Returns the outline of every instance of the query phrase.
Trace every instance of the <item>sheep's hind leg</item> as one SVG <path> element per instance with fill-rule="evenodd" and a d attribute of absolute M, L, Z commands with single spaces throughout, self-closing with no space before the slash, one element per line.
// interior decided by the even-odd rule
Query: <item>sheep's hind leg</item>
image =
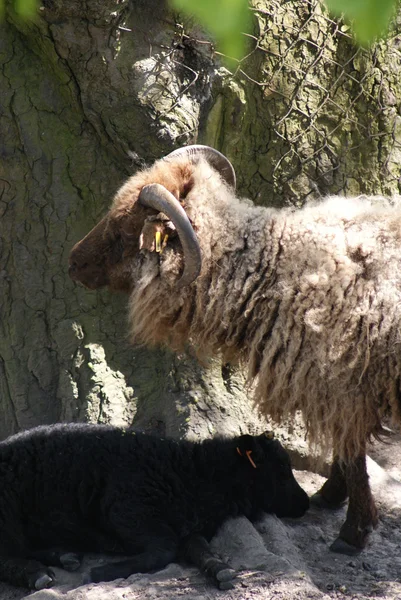
<path fill-rule="evenodd" d="M 53 571 L 39 561 L 25 558 L 0 555 L 0 580 L 5 581 L 17 586 L 26 587 L 33 590 L 42 590 L 53 586 L 55 582 L 55 575 Z"/>
<path fill-rule="evenodd" d="M 334 552 L 350 555 L 358 554 L 366 545 L 369 535 L 377 525 L 378 521 L 378 515 L 376 506 L 370 488 L 368 475 L 366 467 L 366 456 L 363 454 L 345 466 L 345 477 L 347 488 L 349 495 L 349 501 L 346 520 L 340 530 L 339 536 L 333 543 L 330 548 Z"/>
<path fill-rule="evenodd" d="M 175 560 L 177 555 L 177 544 L 170 538 L 151 538 L 146 546 L 146 549 L 142 552 L 126 559 L 108 563 L 100 566 L 91 568 L 84 578 L 84 583 L 95 583 L 103 581 L 111 581 L 120 578 L 126 578 L 135 573 L 145 573 L 159 570 Z"/>
<path fill-rule="evenodd" d="M 80 568 L 82 559 L 82 553 L 77 553 L 58 548 L 53 548 L 51 549 L 39 550 L 30 553 L 30 557 L 39 561 L 48 566 L 55 566 L 63 568 L 64 570 L 72 572 Z"/>
<path fill-rule="evenodd" d="M 211 577 L 219 589 L 224 590 L 232 589 L 234 586 L 232 581 L 236 575 L 235 570 L 215 556 L 210 549 L 209 543 L 203 536 L 196 534 L 188 536 L 183 546 L 183 550 L 184 556 L 210 577 Z"/>
<path fill-rule="evenodd" d="M 358 554 L 366 545 L 369 534 L 377 524 L 377 511 L 370 488 L 366 465 L 366 455 L 362 454 L 354 460 L 347 463 L 342 463 L 336 457 L 333 461 L 329 478 L 318 492 L 311 497 L 311 504 L 323 508 L 335 509 L 342 506 L 348 495 L 349 501 L 346 520 L 342 526 L 338 537 L 329 548 L 335 552 L 350 555 Z"/>

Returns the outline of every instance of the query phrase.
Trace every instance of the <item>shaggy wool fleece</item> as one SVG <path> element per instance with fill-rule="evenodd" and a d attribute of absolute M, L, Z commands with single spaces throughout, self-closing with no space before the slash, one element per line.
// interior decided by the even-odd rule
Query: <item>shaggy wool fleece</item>
<path fill-rule="evenodd" d="M 132 276 L 135 282 L 130 298 L 130 323 L 133 340 L 150 344 L 164 343 L 176 350 L 190 341 L 201 356 L 220 352 L 228 360 L 238 359 L 248 365 L 250 381 L 256 381 L 255 401 L 262 412 L 279 421 L 301 411 L 307 427 L 310 441 L 326 449 L 334 442 L 334 453 L 347 460 L 363 452 L 366 438 L 380 434 L 382 416 L 390 412 L 395 421 L 401 422 L 400 397 L 401 264 L 400 260 L 401 218 L 400 203 L 382 198 L 352 198 L 331 197 L 321 203 L 298 210 L 261 208 L 239 199 L 206 162 L 200 161 L 193 169 L 190 189 L 184 201 L 184 207 L 193 224 L 202 250 L 202 273 L 193 284 L 177 292 L 174 286 L 183 268 L 180 243 L 170 243 L 161 256 L 151 252 L 133 267 Z M 166 185 L 179 189 L 185 162 L 172 169 L 160 160 L 153 168 L 153 180 L 163 183 L 163 171 L 169 172 Z M 123 187 L 115 198 L 114 211 L 126 201 Z"/>

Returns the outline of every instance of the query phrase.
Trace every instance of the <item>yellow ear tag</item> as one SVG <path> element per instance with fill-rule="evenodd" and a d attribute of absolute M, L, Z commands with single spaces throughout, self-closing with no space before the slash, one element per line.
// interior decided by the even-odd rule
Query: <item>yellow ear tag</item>
<path fill-rule="evenodd" d="M 155 234 L 155 249 L 157 253 L 161 253 L 162 249 L 161 244 L 161 234 L 158 230 Z"/>

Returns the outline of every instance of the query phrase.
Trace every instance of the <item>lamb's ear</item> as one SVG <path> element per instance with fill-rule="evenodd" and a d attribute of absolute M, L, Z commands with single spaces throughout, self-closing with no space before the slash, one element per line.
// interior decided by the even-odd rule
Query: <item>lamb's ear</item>
<path fill-rule="evenodd" d="M 250 435 L 242 435 L 238 440 L 238 444 L 236 448 L 237 454 L 242 457 L 249 461 L 253 468 L 257 468 L 254 458 L 256 457 L 251 455 L 254 454 L 257 446 L 254 438 Z"/>

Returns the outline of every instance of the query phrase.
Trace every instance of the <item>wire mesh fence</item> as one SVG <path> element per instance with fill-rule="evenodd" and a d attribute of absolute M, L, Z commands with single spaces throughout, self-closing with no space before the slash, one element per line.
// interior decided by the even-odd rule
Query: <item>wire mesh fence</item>
<path fill-rule="evenodd" d="M 256 33 L 248 36 L 248 55 L 229 69 L 215 69 L 220 57 L 218 49 L 199 29 L 183 26 L 178 18 L 175 24 L 175 38 L 171 43 L 151 51 L 151 71 L 158 86 L 151 85 L 153 92 L 144 94 L 145 101 L 156 107 L 154 120 L 176 122 L 175 141 L 180 144 L 192 141 L 206 101 L 210 113 L 204 111 L 213 122 L 215 143 L 231 157 L 244 176 L 244 185 L 254 198 L 268 194 L 271 204 L 286 202 L 299 205 L 311 195 L 317 196 L 329 193 L 398 193 L 401 174 L 401 50 L 401 28 L 395 20 L 390 37 L 365 50 L 354 43 L 350 29 L 342 21 L 331 18 L 319 0 L 251 0 Z M 215 74 L 225 72 L 225 90 Z M 203 137 L 210 142 L 207 123 L 203 128 Z M 180 111 L 180 119 L 172 114 Z M 159 94 L 159 103 L 152 94 Z"/>
<path fill-rule="evenodd" d="M 388 193 L 397 192 L 400 169 L 398 157 L 400 142 L 396 135 L 400 90 L 396 88 L 401 66 L 399 47 L 401 36 L 396 34 L 368 50 L 354 44 L 349 27 L 340 21 L 330 18 L 319 0 L 306 0 L 295 2 L 271 0 L 253 8 L 260 26 L 260 34 L 254 38 L 255 52 L 264 55 L 255 85 L 263 87 L 266 100 L 271 102 L 270 145 L 280 145 L 280 153 L 274 157 L 270 175 L 272 180 L 282 187 L 292 180 L 304 177 L 312 192 L 324 193 L 330 191 L 370 192 L 379 187 Z M 387 182 L 384 186 L 365 182 L 367 173 Z M 246 61 L 239 69 L 243 77 L 247 77 Z M 340 177 L 336 177 L 336 170 L 341 172 Z"/>

